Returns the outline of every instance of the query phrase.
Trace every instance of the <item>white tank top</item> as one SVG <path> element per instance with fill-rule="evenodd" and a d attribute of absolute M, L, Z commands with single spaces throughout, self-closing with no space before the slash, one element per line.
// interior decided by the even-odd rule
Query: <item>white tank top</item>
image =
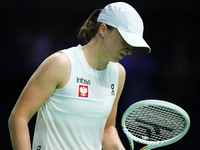
<path fill-rule="evenodd" d="M 115 99 L 118 87 L 118 69 L 116 63 L 109 62 L 106 69 L 99 71 L 92 69 L 88 64 L 85 58 L 80 44 L 76 47 L 73 47 L 69 49 L 63 50 L 63 51 L 69 58 L 71 62 L 71 73 L 70 78 L 66 86 L 61 89 L 56 89 L 54 93 L 50 96 L 38 111 L 36 124 L 32 148 L 32 150 L 101 150 L 101 143 L 103 138 L 103 134 L 106 121 L 111 111 L 114 100 Z"/>

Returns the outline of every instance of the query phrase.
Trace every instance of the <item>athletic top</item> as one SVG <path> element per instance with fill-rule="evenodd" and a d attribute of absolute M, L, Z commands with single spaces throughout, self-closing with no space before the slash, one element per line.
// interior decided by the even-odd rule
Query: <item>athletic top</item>
<path fill-rule="evenodd" d="M 64 87 L 60 89 L 56 89 L 52 95 L 45 102 L 38 111 L 36 125 L 34 134 L 32 150 L 97 150 L 101 150 L 101 144 L 102 142 L 105 124 L 110 113 L 115 99 L 118 87 L 118 75 L 119 77 L 118 69 L 116 63 L 109 62 L 107 66 L 104 70 L 100 71 L 92 69 L 87 62 L 85 58 L 80 44 L 76 47 L 73 47 L 62 51 L 69 57 L 71 64 L 71 73 L 70 78 L 68 82 Z"/>

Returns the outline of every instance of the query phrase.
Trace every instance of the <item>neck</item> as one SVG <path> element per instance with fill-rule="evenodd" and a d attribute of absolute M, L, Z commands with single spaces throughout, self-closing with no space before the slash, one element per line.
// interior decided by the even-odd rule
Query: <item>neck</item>
<path fill-rule="evenodd" d="M 95 69 L 96 70 L 101 70 L 105 69 L 107 65 L 109 62 L 109 61 L 106 56 L 106 55 L 103 50 L 101 46 L 102 45 L 101 43 L 96 41 L 93 38 L 88 44 L 82 47 L 84 55 L 87 61 L 91 68 Z"/>

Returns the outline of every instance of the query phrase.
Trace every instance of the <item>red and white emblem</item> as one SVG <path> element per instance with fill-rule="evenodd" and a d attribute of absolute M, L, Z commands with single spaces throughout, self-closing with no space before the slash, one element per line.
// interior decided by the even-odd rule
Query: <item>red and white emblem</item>
<path fill-rule="evenodd" d="M 80 85 L 79 86 L 79 97 L 88 97 L 88 86 Z"/>

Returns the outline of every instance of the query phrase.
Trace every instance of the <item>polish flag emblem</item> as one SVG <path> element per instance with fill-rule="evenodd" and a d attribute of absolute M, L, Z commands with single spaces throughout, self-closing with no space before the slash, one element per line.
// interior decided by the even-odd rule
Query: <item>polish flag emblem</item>
<path fill-rule="evenodd" d="M 80 85 L 79 86 L 79 97 L 88 97 L 88 86 Z"/>

